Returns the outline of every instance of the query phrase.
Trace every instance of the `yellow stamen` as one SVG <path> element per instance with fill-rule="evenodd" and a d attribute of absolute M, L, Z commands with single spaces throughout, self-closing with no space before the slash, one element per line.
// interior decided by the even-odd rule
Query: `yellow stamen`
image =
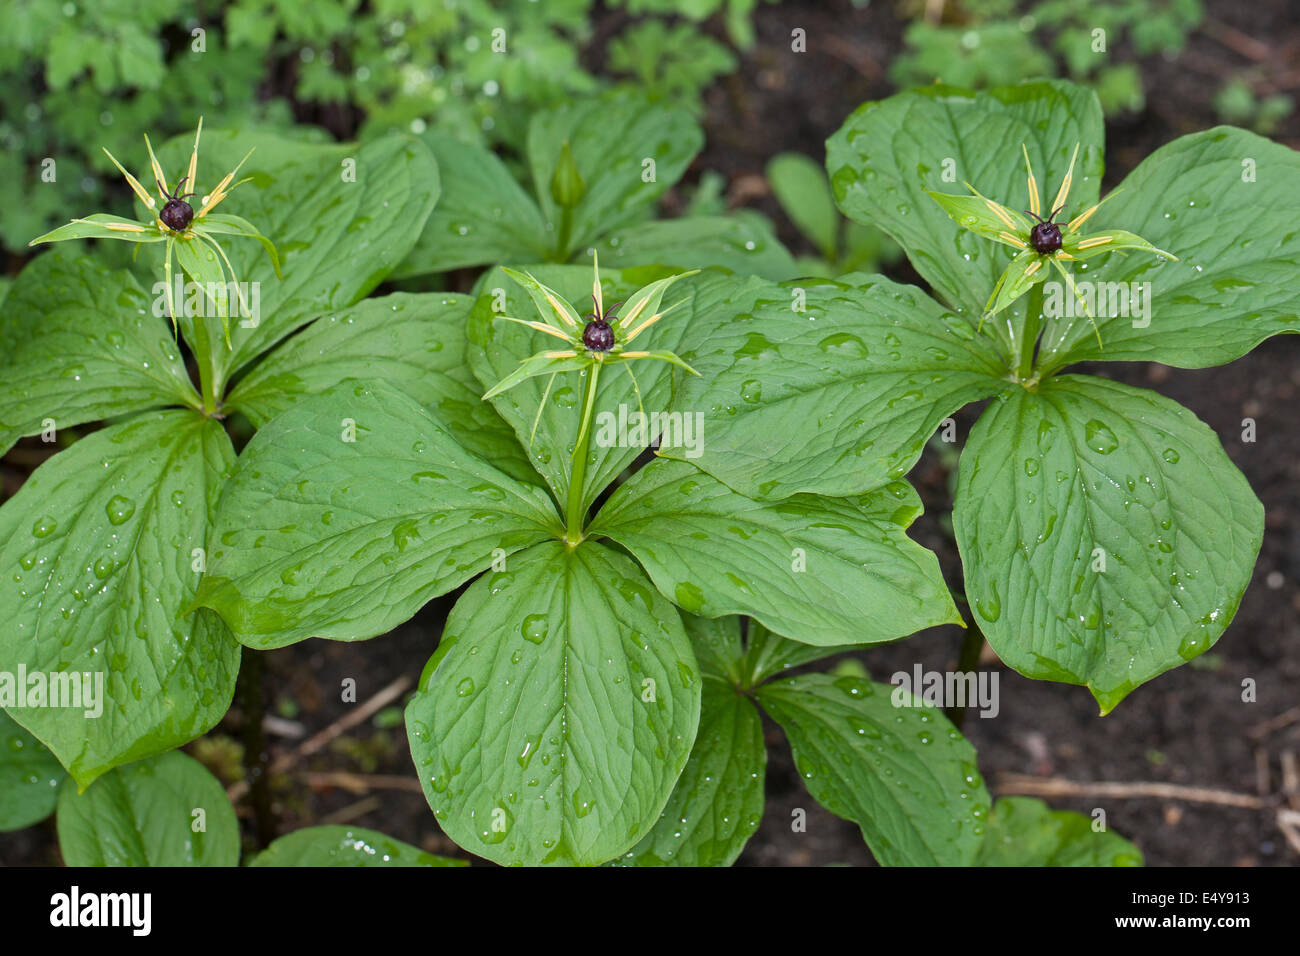
<path fill-rule="evenodd" d="M 562 331 L 543 322 L 535 321 L 527 321 L 524 323 L 530 327 L 563 340 L 568 341 L 568 336 Z"/>
<path fill-rule="evenodd" d="M 572 327 L 576 327 L 576 323 L 570 317 L 567 310 L 561 306 L 554 296 L 548 292 L 544 292 L 544 296 L 552 308 L 564 323 Z"/>
<path fill-rule="evenodd" d="M 1094 236 L 1077 243 L 1077 248 L 1081 250 L 1095 247 L 1107 244 L 1114 240 L 1114 236 Z"/>
<path fill-rule="evenodd" d="M 621 353 L 624 358 L 635 358 L 648 357 L 650 353 L 647 351 L 625 351 Z"/>
<path fill-rule="evenodd" d="M 1014 230 L 1015 224 L 999 204 L 990 200 L 986 200 L 986 205 L 1003 223 Z"/>
<path fill-rule="evenodd" d="M 663 317 L 664 313 L 660 312 L 652 315 L 636 328 L 629 333 L 625 339 L 625 343 L 630 342 L 644 330 L 658 321 Z"/>
<path fill-rule="evenodd" d="M 577 356 L 577 352 L 573 350 L 564 350 L 562 351 L 554 351 L 544 353 L 545 357 L 554 359 L 555 358 L 564 358 L 575 357 Z"/>
<path fill-rule="evenodd" d="M 1043 259 L 1036 259 L 1026 269 L 1024 273 L 1024 277 L 1029 277 L 1036 273 L 1042 265 Z"/>
<path fill-rule="evenodd" d="M 134 224 L 114 223 L 94 222 L 84 219 L 73 219 L 72 222 L 83 223 L 88 223 L 115 231 L 142 233 L 150 231 L 145 227 Z"/>
<path fill-rule="evenodd" d="M 157 159 L 152 148 L 148 135 L 145 134 L 146 147 L 148 152 L 154 176 L 160 188 L 164 194 L 170 192 L 166 179 L 160 164 Z"/>
<path fill-rule="evenodd" d="M 1067 173 L 1062 182 L 1060 189 L 1052 206 L 1052 210 L 1059 209 L 1065 205 L 1072 183 L 1072 175 L 1080 145 L 1076 143 Z"/>
<path fill-rule="evenodd" d="M 621 326 L 626 326 L 635 321 L 648 304 L 650 296 L 647 296 L 640 301 L 625 315 L 617 319 L 617 324 Z"/>
<path fill-rule="evenodd" d="M 250 149 L 237 166 L 230 173 L 226 175 L 212 192 L 196 214 L 195 218 L 201 218 L 218 205 L 235 187 L 227 188 L 239 170 L 251 155 L 254 149 Z"/>
<path fill-rule="evenodd" d="M 127 180 L 129 184 L 137 196 L 151 211 L 156 207 L 156 202 L 134 177 L 128 172 L 124 168 L 108 150 L 104 147 L 103 151 Z"/>
<path fill-rule="evenodd" d="M 1026 248 L 1027 243 L 1016 235 L 1004 231 L 1000 231 L 999 236 L 1009 242 L 1021 248 Z"/>
<path fill-rule="evenodd" d="M 599 278 L 598 261 L 598 255 L 593 249 L 593 269 L 594 273 L 593 288 L 593 294 L 596 307 L 596 316 L 598 319 L 604 317 L 603 300 L 603 296 Z"/>
<path fill-rule="evenodd" d="M 187 181 L 192 189 L 197 189 L 197 156 L 203 118 L 200 116 L 196 130 L 196 134 L 189 165 L 187 173 Z"/>
<path fill-rule="evenodd" d="M 1024 154 L 1027 170 L 1027 184 L 1029 196 L 1029 207 L 1032 214 L 1037 217 L 1041 216 L 1041 206 L 1035 178 L 1025 145 L 1022 142 L 1022 153 Z"/>

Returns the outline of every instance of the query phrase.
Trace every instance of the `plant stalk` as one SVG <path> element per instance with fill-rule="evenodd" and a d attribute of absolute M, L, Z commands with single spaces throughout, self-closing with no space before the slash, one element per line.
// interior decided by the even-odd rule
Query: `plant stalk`
<path fill-rule="evenodd" d="M 594 412 L 601 361 L 597 360 L 591 365 L 582 403 L 580 428 L 575 443 L 571 464 L 569 493 L 566 514 L 566 542 L 571 548 L 581 542 L 585 515 L 583 489 L 587 465 L 591 430 L 591 422 Z"/>
<path fill-rule="evenodd" d="M 264 712 L 264 661 L 262 653 L 245 649 L 242 654 L 238 682 L 243 721 L 241 733 L 244 750 L 244 765 L 254 817 L 256 836 L 259 848 L 265 848 L 276 837 L 276 823 L 272 807 L 269 774 L 269 761 L 263 728 Z"/>
<path fill-rule="evenodd" d="M 980 656 L 985 642 L 984 636 L 977 625 L 972 621 L 963 636 L 956 668 L 957 673 L 969 673 L 977 670 Z M 962 728 L 969 703 L 968 701 L 959 707 L 955 705 L 946 709 L 945 714 L 957 729 Z"/>
<path fill-rule="evenodd" d="M 1043 282 L 1033 284 L 1028 293 L 1025 317 L 1018 346 L 1018 359 L 1016 371 L 1016 379 L 1022 383 L 1030 380 L 1033 373 L 1036 347 L 1043 322 Z"/>
<path fill-rule="evenodd" d="M 219 404 L 219 392 L 223 384 L 220 380 L 217 357 L 212 347 L 212 343 L 207 325 L 207 316 L 191 316 L 191 325 L 194 356 L 199 369 L 200 385 L 203 407 L 203 414 L 210 416 L 217 411 Z"/>

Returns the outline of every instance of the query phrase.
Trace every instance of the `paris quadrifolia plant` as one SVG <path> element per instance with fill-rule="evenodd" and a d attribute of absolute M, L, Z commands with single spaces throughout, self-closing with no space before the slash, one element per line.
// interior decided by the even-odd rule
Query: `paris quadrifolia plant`
<path fill-rule="evenodd" d="M 175 335 L 177 331 L 177 299 L 173 284 L 174 259 L 214 306 L 224 328 L 226 348 L 230 349 L 230 294 L 233 289 L 240 316 L 253 315 L 233 265 L 214 236 L 229 235 L 255 239 L 264 247 L 279 278 L 280 264 L 275 245 L 245 218 L 213 211 L 237 187 L 250 180 L 233 181 L 252 153 L 251 148 L 230 173 L 224 176 L 211 191 L 202 197 L 197 211 L 188 200 L 197 194 L 199 147 L 203 118 L 199 118 L 187 169 L 172 188 L 146 134 L 145 141 L 152 173 L 159 196 L 158 201 L 105 147 L 105 153 L 152 216 L 138 221 L 101 212 L 73 220 L 31 241 L 28 245 L 88 238 L 121 240 L 139 244 L 163 242 L 164 297 Z M 182 192 L 188 184 L 192 191 Z"/>
<path fill-rule="evenodd" d="M 502 864 L 728 865 L 740 855 L 764 813 L 765 715 L 780 724 L 809 797 L 858 826 L 875 859 L 885 865 L 1132 864 L 1142 855 L 1122 837 L 1032 800 L 991 798 L 971 745 L 928 692 L 872 678 L 870 647 L 950 623 L 1026 677 L 1086 687 L 1105 715 L 1146 682 L 1210 649 L 1228 627 L 1250 579 L 1264 530 L 1263 508 L 1211 428 L 1167 397 L 1068 367 L 1105 359 L 1196 368 L 1233 361 L 1273 334 L 1300 331 L 1293 278 L 1300 266 L 1297 153 L 1243 130 L 1220 127 L 1167 143 L 1126 177 L 1123 203 L 1102 202 L 1103 121 L 1095 93 L 1067 82 L 1035 82 L 978 93 L 939 85 L 862 105 L 827 143 L 826 171 L 840 212 L 898 242 L 927 288 L 861 272 L 801 280 L 731 220 L 707 225 L 715 241 L 696 243 L 700 220 L 650 221 L 652 205 L 700 146 L 667 112 L 604 97 L 534 117 L 529 153 L 535 196 L 525 195 L 506 166 L 441 136 L 321 147 L 260 138 L 255 181 L 234 202 L 260 201 L 294 281 L 257 329 L 233 328 L 202 403 L 132 277 L 48 252 L 24 269 L 4 303 L 0 441 L 39 433 L 44 418 L 114 421 L 51 458 L 0 511 L 0 670 L 109 671 L 103 721 L 0 697 L 39 780 L 70 771 L 57 814 L 69 861 L 107 859 L 94 834 L 147 829 L 130 861 L 234 863 L 239 829 L 218 783 L 174 748 L 208 731 L 227 711 L 241 657 L 310 640 L 363 641 L 393 632 L 436 598 L 459 590 L 404 711 L 413 768 L 439 827 L 464 850 Z M 988 402 L 962 444 L 952 516 L 966 589 L 960 610 L 934 555 L 907 534 L 922 505 L 907 478 L 932 436 L 958 443 L 957 410 Z M 318 827 L 278 840 L 258 862 L 298 865 L 369 861 L 445 864 L 371 831 Z M 235 174 L 177 231 L 188 174 L 170 190 L 155 223 L 87 220 L 58 231 L 172 244 L 183 269 Z M 489 264 L 470 296 L 436 292 L 365 298 L 383 278 Z M 204 801 L 219 803 L 202 842 L 174 833 Z M 233 409 L 258 429 L 238 455 L 221 421 Z M 53 810 L 46 787 L 28 788 L 27 822 Z M 103 343 L 83 318 L 100 298 L 109 303 Z M 646 142 L 659 151 L 659 183 L 641 177 Z M 250 141 L 209 134 L 232 163 Z M 243 270 L 267 265 L 248 245 L 230 252 Z M 1033 169 L 1062 185 L 1045 206 Z M 1255 422 L 1243 422 L 1241 454 L 1254 454 Z M 1007 207 L 1022 191 L 1030 165 L 1026 213 Z M 340 162 L 366 174 L 340 183 Z M 169 784 L 154 800 L 147 776 Z"/>

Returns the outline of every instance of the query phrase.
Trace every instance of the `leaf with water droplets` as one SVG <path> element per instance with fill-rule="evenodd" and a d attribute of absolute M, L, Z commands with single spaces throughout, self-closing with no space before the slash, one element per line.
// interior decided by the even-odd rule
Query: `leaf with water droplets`
<path fill-rule="evenodd" d="M 246 865 L 260 867 L 463 867 L 469 865 L 467 861 L 431 854 L 379 832 L 359 827 L 336 825 L 324 825 L 300 829 L 274 840 L 266 849 L 252 858 Z"/>
<path fill-rule="evenodd" d="M 367 299 L 350 308 L 323 316 L 260 360 L 230 393 L 226 406 L 244 412 L 258 428 L 299 401 L 304 395 L 316 393 L 364 370 L 367 378 L 394 383 L 438 418 L 461 445 L 520 481 L 540 483 L 512 431 L 490 405 L 481 401 L 482 388 L 468 367 L 465 324 L 473 298 L 449 293 L 397 294 Z"/>
<path fill-rule="evenodd" d="M 0 606 L 6 609 L 7 625 L 0 633 L 0 657 L 7 671 L 24 664 L 28 672 L 58 672 L 79 677 L 83 706 L 5 706 L 11 716 L 45 743 L 83 787 L 114 766 L 177 746 L 206 732 L 225 714 L 233 695 L 240 650 L 219 620 L 209 613 L 181 614 L 195 594 L 209 522 L 224 475 L 234 462 L 234 451 L 221 425 L 184 409 L 144 415 L 93 433 L 48 460 L 0 510 Z M 172 493 L 183 490 L 183 506 L 175 506 Z"/>
<path fill-rule="evenodd" d="M 59 795 L 57 823 L 60 850 L 68 866 L 235 867 L 241 850 L 238 821 L 221 783 L 196 760 L 177 750 L 117 768 L 79 793 L 72 779 L 65 782 Z M 203 829 L 195 828 L 198 810 L 203 812 Z"/>
<path fill-rule="evenodd" d="M 1144 858 L 1137 847 L 1111 830 L 1095 831 L 1093 819 L 1078 812 L 1053 810 L 1040 800 L 1026 797 L 1003 797 L 994 804 L 986 834 L 974 865 L 988 867 L 1141 866 Z"/>
<path fill-rule="evenodd" d="M 0 832 L 18 830 L 43 820 L 55 810 L 59 785 L 66 775 L 57 758 L 42 744 L 0 709 Z"/>
<path fill-rule="evenodd" d="M 975 765 L 975 751 L 939 710 L 925 705 L 903 688 L 850 677 L 811 674 L 766 683 L 757 690 L 758 703 L 786 732 L 802 780 L 814 798 L 833 813 L 858 824 L 871 851 L 882 865 L 930 865 L 964 866 L 972 864 L 982 839 L 991 800 Z"/>
<path fill-rule="evenodd" d="M 753 702 L 728 682 L 709 676 L 703 682 L 700 722 L 695 744 L 670 798 L 652 830 L 628 852 L 612 862 L 618 866 L 730 866 L 759 826 L 763 812 L 766 754 L 760 715 Z"/>
<path fill-rule="evenodd" d="M 601 263 L 612 268 L 653 265 L 669 266 L 681 269 L 719 267 L 741 275 L 755 275 L 774 280 L 790 279 L 799 274 L 792 256 L 772 231 L 769 224 L 757 216 L 744 215 L 743 211 L 729 216 L 697 216 L 635 224 L 595 244 Z"/>
<path fill-rule="evenodd" d="M 36 258 L 19 274 L 0 311 L 0 455 L 21 436 L 37 434 L 47 427 L 64 428 L 158 406 L 199 403 L 166 320 L 154 315 L 151 299 L 130 273 L 110 271 L 70 248 L 59 248 Z"/>
<path fill-rule="evenodd" d="M 469 580 L 493 562 L 496 548 L 507 554 L 556 534 L 559 527 L 554 505 L 542 489 L 516 481 L 460 446 L 443 425 L 396 385 L 348 380 L 305 399 L 261 429 L 245 449 L 225 489 L 215 522 L 208 567 L 196 601 L 219 612 L 240 641 L 257 648 L 280 647 L 312 636 L 351 641 L 376 636 L 409 619 L 423 604 Z"/>
<path fill-rule="evenodd" d="M 689 755 L 699 720 L 701 679 L 677 611 L 656 592 L 629 558 L 589 540 L 574 549 L 552 540 L 510 558 L 508 582 L 487 574 L 465 591 L 448 618 L 441 642 L 406 713 L 411 752 L 427 798 L 442 829 L 464 849 L 502 864 L 599 864 L 625 852 L 654 826 Z"/>
<path fill-rule="evenodd" d="M 709 617 L 733 613 L 747 613 L 778 632 L 811 644 L 830 645 L 894 640 L 923 628 L 961 620 L 941 576 L 935 556 L 906 536 L 906 527 L 920 511 L 920 501 L 911 487 L 901 480 L 855 498 L 834 499 L 802 494 L 777 503 L 748 499 L 686 463 L 658 460 L 649 464 L 620 487 L 598 513 L 589 533 L 618 541 L 640 561 L 663 594 L 691 613 Z"/>
<path fill-rule="evenodd" d="M 974 427 L 960 466 L 953 523 L 966 574 L 966 587 L 980 626 L 1002 661 L 1029 677 L 1087 685 L 1106 714 L 1141 683 L 1211 648 L 1230 621 L 1249 581 L 1262 538 L 1264 511 L 1241 473 L 1226 455 L 1216 435 L 1187 409 L 1155 393 L 1094 377 L 1054 376 L 1033 392 L 1016 388 L 995 399 Z"/>
<path fill-rule="evenodd" d="M 708 319 L 690 324 L 676 349 L 701 375 L 683 379 L 673 399 L 673 412 L 682 419 L 661 450 L 661 456 L 689 461 L 747 496 L 780 499 L 803 491 L 838 496 L 861 493 L 903 475 L 918 458 L 927 440 L 944 418 L 967 403 L 985 398 L 1005 385 L 1006 368 L 993 343 L 982 335 L 963 340 L 952 335 L 947 320 L 961 322 L 920 291 L 877 276 L 855 274 L 835 280 L 802 280 L 795 286 L 727 276 L 703 276 L 691 282 L 690 315 Z"/>

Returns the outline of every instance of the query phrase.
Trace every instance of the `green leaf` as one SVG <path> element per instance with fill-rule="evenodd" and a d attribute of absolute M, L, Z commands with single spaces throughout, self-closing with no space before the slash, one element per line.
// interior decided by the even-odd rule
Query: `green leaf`
<path fill-rule="evenodd" d="M 773 193 L 783 210 L 795 225 L 827 260 L 837 259 L 838 236 L 840 217 L 832 196 L 824 168 L 814 160 L 800 153 L 780 153 L 769 161 L 766 168 L 766 176 Z"/>
<path fill-rule="evenodd" d="M 617 268 L 657 265 L 686 269 L 717 267 L 742 275 L 756 275 L 775 280 L 790 279 L 799 273 L 794 260 L 764 220 L 755 215 L 736 214 L 728 216 L 698 216 L 633 224 L 617 230 L 594 244 L 603 266 Z"/>
<path fill-rule="evenodd" d="M 859 643 L 834 646 L 819 646 L 785 638 L 771 632 L 755 619 L 749 621 L 743 668 L 745 686 L 752 687 L 788 669 L 817 661 L 833 655 L 862 648 L 867 645 Z"/>
<path fill-rule="evenodd" d="M 22 829 L 43 820 L 54 811 L 60 783 L 66 775 L 61 765 L 51 752 L 8 716 L 4 711 L 0 711 L 0 832 Z"/>
<path fill-rule="evenodd" d="M 738 494 L 686 463 L 654 461 L 620 487 L 600 511 L 587 534 L 611 538 L 632 552 L 664 595 L 690 613 L 710 617 L 734 613 L 750 614 L 775 631 L 814 645 L 887 642 L 930 626 L 961 621 L 940 573 L 935 555 L 907 538 L 904 531 L 921 511 L 919 496 L 902 480 L 852 500 L 800 495 L 778 502 L 759 502 Z"/>
<path fill-rule="evenodd" d="M 60 851 L 69 866 L 233 867 L 239 863 L 240 841 L 237 817 L 220 783 L 199 762 L 177 750 L 118 768 L 79 794 L 73 780 L 66 780 L 59 795 L 57 823 Z"/>
<path fill-rule="evenodd" d="M 275 245 L 252 224 L 247 220 L 235 215 L 218 213 L 209 213 L 203 218 L 201 228 L 203 232 L 215 235 L 232 235 L 254 239 L 260 243 L 267 254 L 278 277 L 280 277 L 279 257 Z"/>
<path fill-rule="evenodd" d="M 622 866 L 731 866 L 759 825 L 763 813 L 766 754 L 760 715 L 753 703 L 727 682 L 707 675 L 703 683 L 699 730 L 691 754 L 669 800 L 653 829 L 615 863 Z"/>
<path fill-rule="evenodd" d="M 1143 858 L 1140 850 L 1126 839 L 1108 830 L 1094 831 L 1089 817 L 1071 811 L 1055 811 L 1041 801 L 1023 797 L 1003 797 L 993 807 L 988 828 L 975 865 L 987 867 L 1019 866 L 1056 867 L 1100 866 L 1142 866 Z"/>
<path fill-rule="evenodd" d="M 664 447 L 663 456 L 688 460 L 743 494 L 760 498 L 783 498 L 803 491 L 839 496 L 865 492 L 907 473 L 938 424 L 955 409 L 996 392 L 1007 372 L 991 341 L 916 289 L 876 276 L 852 275 L 836 281 L 812 280 L 778 285 L 757 280 L 703 277 L 693 284 L 694 299 L 681 311 L 708 319 L 692 323 L 677 353 L 702 375 L 684 379 L 672 409 L 698 418 L 699 448 Z"/>
<path fill-rule="evenodd" d="M 975 861 L 991 800 L 976 767 L 974 749 L 937 709 L 930 708 L 902 689 L 851 677 L 810 674 L 766 683 L 756 691 L 760 705 L 785 729 L 800 775 L 812 796 L 830 811 L 859 825 L 871 851 L 881 865 L 966 866 Z"/>
<path fill-rule="evenodd" d="M 529 127 L 527 153 L 536 195 L 550 230 L 560 230 L 561 213 L 550 194 L 551 177 L 562 156 L 563 145 L 567 141 L 587 190 L 572 212 L 572 229 L 563 258 L 590 245 L 597 237 L 634 219 L 678 180 L 703 144 L 703 134 L 687 108 L 654 102 L 637 93 L 619 90 L 569 103 L 534 115 Z"/>
<path fill-rule="evenodd" d="M 1087 685 L 1106 714 L 1139 684 L 1208 650 L 1230 622 L 1249 580 L 1263 532 L 1263 509 L 1244 478 L 1224 452 L 1216 435 L 1187 409 L 1155 393 L 1086 375 L 1049 378 L 1036 392 L 1010 388 L 991 404 L 973 429 L 961 461 L 953 520 L 972 606 L 980 626 L 1002 661 L 1027 676 Z"/>
<path fill-rule="evenodd" d="M 425 603 L 467 581 L 492 563 L 496 548 L 508 554 L 561 531 L 554 506 L 541 489 L 517 482 L 461 447 L 438 420 L 394 385 L 347 380 L 301 401 L 258 432 L 242 454 L 223 495 L 215 521 L 209 569 L 195 603 L 216 609 L 242 643 L 262 649 L 284 646 L 311 636 L 354 641 L 382 634 L 411 617 Z"/>
<path fill-rule="evenodd" d="M 827 167 L 837 203 L 849 218 L 881 227 L 903 246 L 915 268 L 947 302 L 967 316 L 978 316 L 1008 258 L 1006 251 L 955 225 L 927 191 L 950 192 L 960 182 L 968 182 L 987 197 L 1016 210 L 1028 206 L 1025 169 L 1019 146 L 1028 148 L 1044 203 L 1052 200 L 1076 143 L 1081 145 L 1067 211 L 1079 212 L 1096 202 L 1103 166 L 1103 116 L 1092 90 L 1060 80 L 999 87 L 980 93 L 937 85 L 861 105 L 828 141 Z"/>
<path fill-rule="evenodd" d="M 397 278 L 486 264 L 539 261 L 546 258 L 550 241 L 537 202 L 519 185 L 501 160 L 484 147 L 462 143 L 443 133 L 431 130 L 420 137 L 436 157 L 444 193 L 421 233 L 418 242 L 391 277 Z"/>
<path fill-rule="evenodd" d="M 646 834 L 658 819 L 688 758 L 699 721 L 701 678 L 676 610 L 655 592 L 630 559 L 590 541 L 573 550 L 554 540 L 509 559 L 508 570 L 484 576 L 465 593 L 448 618 L 431 673 L 406 710 L 412 754 L 428 800 L 442 829 L 462 847 L 500 863 L 594 865 L 619 856 Z"/>
<path fill-rule="evenodd" d="M 245 413 L 257 428 L 298 403 L 305 395 L 317 393 L 364 369 L 367 376 L 394 384 L 438 418 L 462 446 L 520 481 L 536 483 L 540 480 L 520 448 L 512 430 L 480 396 L 481 387 L 467 365 L 465 326 L 472 298 L 449 293 L 398 294 L 366 299 L 351 308 L 328 314 L 278 346 L 238 382 L 225 405 Z"/>
<path fill-rule="evenodd" d="M 19 437 L 41 433 L 48 418 L 60 429 L 161 405 L 200 404 L 165 319 L 156 316 L 148 295 L 128 272 L 113 272 L 70 250 L 58 250 L 39 256 L 21 272 L 0 309 L 0 455 L 7 451 Z"/>
<path fill-rule="evenodd" d="M 737 683 L 740 679 L 740 666 L 746 651 L 741 639 L 740 617 L 728 616 L 711 619 L 685 613 L 682 618 L 696 655 L 701 670 L 706 677 L 711 676 Z"/>
<path fill-rule="evenodd" d="M 466 861 L 431 854 L 379 832 L 359 827 L 328 825 L 300 829 L 277 839 L 247 864 L 256 867 L 461 867 L 469 865 Z"/>
<path fill-rule="evenodd" d="M 408 255 L 440 193 L 437 165 L 426 146 L 411 137 L 392 135 L 361 144 L 316 145 L 265 134 L 204 130 L 200 141 L 198 180 L 208 190 L 255 146 L 239 177 L 252 177 L 218 207 L 222 214 L 238 214 L 274 242 L 281 255 L 282 281 L 261 247 L 253 242 L 227 241 L 222 245 L 241 282 L 259 282 L 259 319 L 254 327 L 231 323 L 232 351 L 217 343 L 222 370 L 229 375 L 311 318 L 357 303 Z M 165 170 L 184 170 L 188 164 L 193 136 L 172 138 L 157 154 Z"/>
<path fill-rule="evenodd" d="M 536 376 L 491 398 L 496 411 L 512 426 L 520 444 L 560 501 L 567 501 L 570 461 L 580 422 L 582 375 L 574 371 Z M 472 310 L 468 328 L 470 366 L 486 392 L 517 371 L 519 364 L 535 353 L 564 348 L 561 340 L 504 320 L 500 316 L 530 319 L 540 318 L 528 293 L 497 268 L 479 280 L 480 296 Z M 591 443 L 591 457 L 585 479 L 585 499 L 590 504 L 649 443 L 632 442 L 630 432 L 622 444 Z M 606 412 L 617 420 L 621 406 L 635 414 L 638 407 L 637 393 L 627 370 L 614 366 L 602 369 L 597 388 L 597 412 L 591 424 L 595 430 L 608 420 L 599 413 Z M 632 348 L 660 348 L 674 351 L 694 316 L 689 300 L 692 279 L 684 279 L 675 287 L 689 302 L 673 310 L 634 341 Z M 581 309 L 591 302 L 592 270 L 585 266 L 541 266 L 529 270 L 538 280 Z M 647 413 L 668 410 L 675 372 L 664 362 L 646 361 L 627 364 L 639 385 L 641 401 Z M 661 270 L 602 271 L 602 296 L 607 305 L 626 299 L 643 286 L 664 276 Z"/>
<path fill-rule="evenodd" d="M 1019 213 L 981 195 L 955 195 L 934 191 L 927 191 L 928 195 L 938 203 L 956 223 L 964 228 L 1001 244 L 1015 246 L 1006 236 L 1011 235 L 1026 241 L 1031 229 L 1031 222 Z"/>
<path fill-rule="evenodd" d="M 230 441 L 219 424 L 183 409 L 144 415 L 91 434 L 44 463 L 0 510 L 0 606 L 6 609 L 7 626 L 0 634 L 0 658 L 6 671 L 42 672 L 53 689 L 51 674 L 80 675 L 77 689 L 96 698 L 79 706 L 36 706 L 0 699 L 11 716 L 45 743 L 83 788 L 112 767 L 175 747 L 207 731 L 225 714 L 233 695 L 240 650 L 215 616 L 181 616 L 196 589 L 208 524 L 223 476 L 235 461 Z"/>
<path fill-rule="evenodd" d="M 1146 253 L 1112 254 L 1092 263 L 1078 279 L 1091 280 L 1106 297 L 1108 306 L 1094 309 L 1102 343 L 1099 347 L 1087 317 L 1060 316 L 1048 327 L 1039 363 L 1047 372 L 1081 360 L 1141 360 L 1190 369 L 1219 365 L 1240 357 L 1270 335 L 1300 331 L 1294 282 L 1300 263 L 1300 237 L 1293 210 L 1282 198 L 1300 193 L 1300 160 L 1295 151 L 1240 129 L 1220 127 L 1180 138 L 1151 154 L 1123 181 L 1121 200 L 1104 205 L 1084 227 L 1091 234 L 1127 230 L 1180 258 L 1170 263 Z M 1103 283 L 1152 283 L 1140 295 L 1147 314 L 1136 315 L 1129 298 L 1134 286 L 1102 286 Z"/>

